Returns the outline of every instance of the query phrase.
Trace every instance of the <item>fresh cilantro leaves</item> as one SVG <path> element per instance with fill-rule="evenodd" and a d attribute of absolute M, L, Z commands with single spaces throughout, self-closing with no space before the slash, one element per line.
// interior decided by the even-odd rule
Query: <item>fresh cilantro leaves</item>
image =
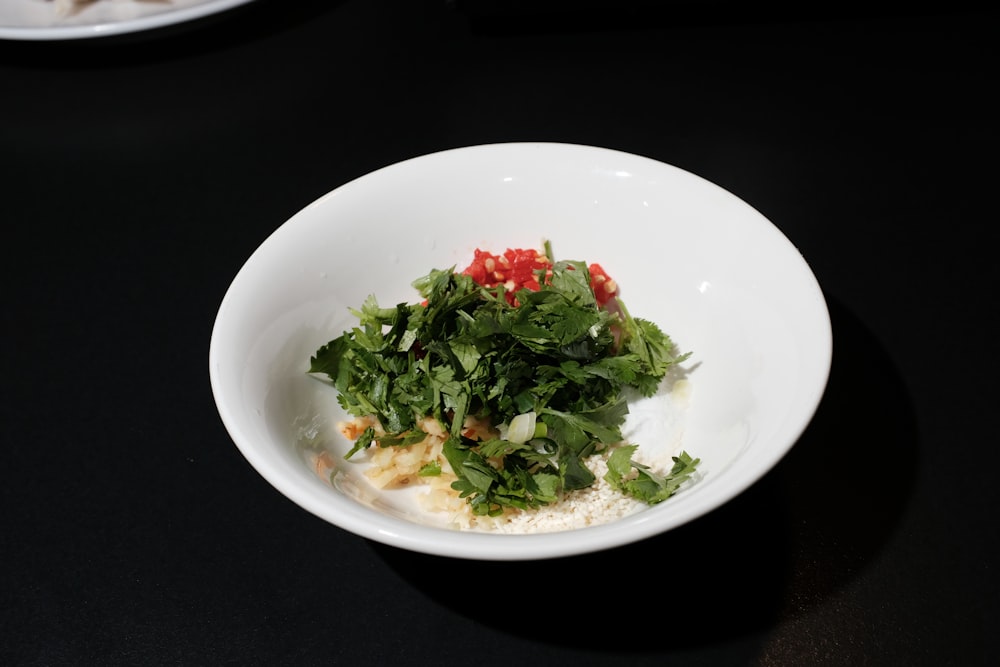
<path fill-rule="evenodd" d="M 355 442 L 347 458 L 376 442 L 380 446 L 406 446 L 424 437 L 415 424 L 430 414 L 448 430 L 444 454 L 459 479 L 452 485 L 479 515 L 498 515 L 505 507 L 532 508 L 552 502 L 562 493 L 591 486 L 596 479 L 583 460 L 623 440 L 620 428 L 629 410 L 623 392 L 629 387 L 648 397 L 654 393 L 670 366 L 689 356 L 674 356 L 672 340 L 652 322 L 632 317 L 619 300 L 612 300 L 610 309 L 597 306 L 586 263 L 565 261 L 552 264 L 537 290 L 519 289 L 511 305 L 502 285 L 488 289 L 454 270 L 434 270 L 412 283 L 425 302 L 382 307 L 372 295 L 354 313 L 358 325 L 320 348 L 311 359 L 309 372 L 326 375 L 337 389 L 339 403 L 351 416 L 376 416 L 387 434 L 376 440 L 370 427 Z M 660 477 L 631 459 L 635 445 L 619 447 L 609 456 L 609 484 L 652 505 L 670 496 L 699 463 L 682 453 L 668 477 Z M 475 442 L 461 433 L 467 416 L 505 425 L 526 412 L 537 415 L 536 437 L 521 442 L 499 439 Z M 431 466 L 422 475 L 441 474 Z"/>
<path fill-rule="evenodd" d="M 604 477 L 612 487 L 642 500 L 648 504 L 656 504 L 672 496 L 682 484 L 691 477 L 700 461 L 699 459 L 692 459 L 686 451 L 673 458 L 674 464 L 668 476 L 662 476 L 643 465 L 630 459 L 636 448 L 636 445 L 627 445 L 613 450 L 608 460 L 608 472 Z"/>

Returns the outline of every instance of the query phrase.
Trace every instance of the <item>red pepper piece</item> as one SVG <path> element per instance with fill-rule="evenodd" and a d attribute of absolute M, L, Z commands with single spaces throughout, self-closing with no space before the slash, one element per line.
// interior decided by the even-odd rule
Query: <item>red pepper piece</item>
<path fill-rule="evenodd" d="M 590 284 L 599 305 L 604 306 L 609 300 L 617 295 L 619 290 L 617 284 L 598 263 L 594 263 L 589 266 L 590 278 Z"/>

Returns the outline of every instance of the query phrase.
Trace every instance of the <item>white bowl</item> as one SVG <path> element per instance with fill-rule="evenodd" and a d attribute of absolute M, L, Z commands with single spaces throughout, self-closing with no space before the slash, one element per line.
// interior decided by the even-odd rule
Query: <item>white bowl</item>
<path fill-rule="evenodd" d="M 514 143 L 468 147 L 431 154 L 389 166 L 345 184 L 300 211 L 263 242 L 238 273 L 223 300 L 213 330 L 209 356 L 211 384 L 223 423 L 248 462 L 279 491 L 314 515 L 364 538 L 423 553 L 484 560 L 527 560 L 578 554 L 632 543 L 682 525 L 731 500 L 764 475 L 789 451 L 810 421 L 824 392 L 831 362 L 833 336 L 821 287 L 798 251 L 775 226 L 739 198 L 691 173 L 647 158 L 595 147 L 546 143 Z M 411 491 L 376 491 L 341 455 L 351 447 L 334 426 L 343 415 L 331 387 L 306 373 L 312 353 L 356 322 L 348 311 L 373 293 L 384 306 L 418 299 L 410 283 L 433 268 L 465 267 L 477 247 L 499 252 L 509 247 L 538 247 L 545 238 L 552 242 L 556 258 L 598 262 L 616 279 L 631 314 L 656 322 L 691 359 L 683 363 L 689 392 L 683 403 L 667 392 L 633 409 L 629 427 L 641 434 L 640 451 L 679 447 L 702 460 L 699 477 L 665 502 L 607 524 L 560 532 L 513 535 L 453 530 L 417 507 Z M 303 453 L 303 445 L 329 448 L 342 467 L 335 484 L 315 474 Z"/>

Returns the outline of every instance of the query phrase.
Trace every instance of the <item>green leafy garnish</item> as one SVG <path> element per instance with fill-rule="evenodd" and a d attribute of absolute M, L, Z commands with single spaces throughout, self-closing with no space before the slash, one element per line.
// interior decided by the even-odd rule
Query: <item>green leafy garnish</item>
<path fill-rule="evenodd" d="M 630 459 L 637 446 L 628 444 L 614 450 L 608 458 L 608 471 L 604 478 L 614 488 L 629 494 L 651 505 L 659 503 L 673 495 L 681 485 L 691 477 L 701 459 L 692 459 L 685 451 L 673 458 L 674 464 L 668 476 L 661 476 L 645 466 Z"/>
<path fill-rule="evenodd" d="M 423 465 L 418 472 L 418 476 L 425 477 L 433 477 L 440 476 L 442 472 L 440 464 L 435 460 Z"/>
<path fill-rule="evenodd" d="M 512 306 L 502 287 L 486 288 L 452 269 L 434 270 L 412 283 L 425 302 L 384 308 L 371 295 L 354 311 L 359 323 L 315 352 L 308 372 L 326 375 L 337 390 L 339 404 L 354 417 L 376 416 L 386 433 L 376 439 L 372 427 L 360 434 L 346 458 L 376 442 L 379 447 L 408 446 L 427 437 L 416 425 L 430 415 L 448 431 L 443 453 L 459 479 L 452 485 L 478 515 L 498 515 L 507 507 L 528 509 L 554 502 L 561 493 L 591 486 L 596 478 L 584 464 L 585 459 L 622 441 L 621 427 L 627 414 L 626 388 L 651 397 L 670 367 L 689 355 L 674 356 L 672 340 L 652 322 L 633 317 L 619 299 L 612 309 L 600 308 L 591 288 L 588 268 L 584 262 L 556 261 L 538 290 L 520 289 Z M 699 464 L 683 453 L 668 476 L 662 477 L 632 460 L 635 445 L 617 447 L 609 458 L 608 482 L 619 490 L 653 505 L 671 496 Z M 462 434 L 466 415 L 504 426 L 530 412 L 535 426 L 519 418 L 514 439 L 471 440 Z M 419 475 L 440 475 L 440 468 L 424 466 Z"/>

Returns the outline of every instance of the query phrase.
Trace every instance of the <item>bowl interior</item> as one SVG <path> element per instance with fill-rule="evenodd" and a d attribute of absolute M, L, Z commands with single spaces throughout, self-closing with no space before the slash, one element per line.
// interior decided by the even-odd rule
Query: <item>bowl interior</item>
<path fill-rule="evenodd" d="M 221 417 L 241 452 L 271 484 L 305 509 L 360 536 L 424 552 L 485 559 L 524 559 L 566 555 L 624 544 L 673 528 L 726 502 L 762 476 L 788 451 L 810 420 L 825 388 L 832 348 L 829 318 L 820 288 L 800 253 L 767 219 L 730 193 L 688 172 L 646 158 L 605 149 L 561 144 L 498 144 L 445 151 L 396 164 L 346 184 L 306 207 L 264 241 L 236 276 L 220 307 L 211 343 L 210 374 Z M 457 532 L 416 508 L 411 491 L 377 492 L 347 463 L 332 486 L 314 472 L 303 452 L 314 446 L 328 448 L 337 460 L 351 446 L 334 427 L 342 417 L 333 388 L 306 374 L 311 354 L 355 322 L 349 311 L 373 293 L 384 306 L 418 299 L 410 283 L 433 268 L 465 267 L 476 248 L 538 247 L 544 239 L 551 240 L 556 258 L 599 262 L 619 282 L 622 298 L 633 315 L 657 322 L 691 358 L 682 365 L 688 390 L 682 399 L 670 390 L 634 406 L 629 424 L 642 451 L 670 453 L 679 447 L 702 459 L 700 479 L 666 502 L 611 524 L 564 533 L 516 536 Z"/>

